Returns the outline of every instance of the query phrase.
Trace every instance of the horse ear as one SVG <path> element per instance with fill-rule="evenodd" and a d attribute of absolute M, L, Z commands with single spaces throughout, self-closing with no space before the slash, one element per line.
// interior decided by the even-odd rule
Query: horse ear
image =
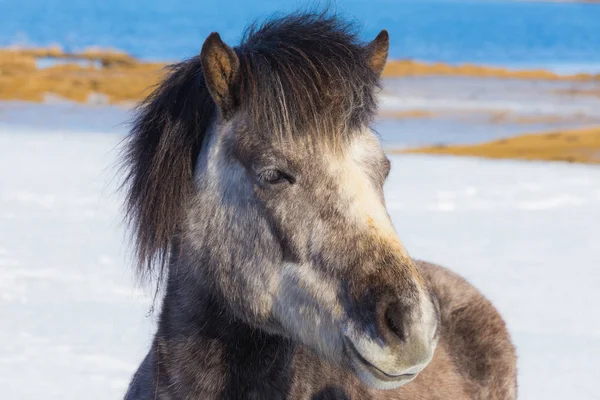
<path fill-rule="evenodd" d="M 222 41 L 218 33 L 212 32 L 204 43 L 201 52 L 200 56 L 202 68 L 206 83 L 212 98 L 224 114 L 228 113 L 234 108 L 236 96 L 235 90 L 239 76 L 239 59 L 234 50 Z"/>
<path fill-rule="evenodd" d="M 367 49 L 369 53 L 369 64 L 372 70 L 378 74 L 382 73 L 386 63 L 388 55 L 389 45 L 389 36 L 388 32 L 384 28 L 377 36 L 374 40 L 367 45 Z"/>

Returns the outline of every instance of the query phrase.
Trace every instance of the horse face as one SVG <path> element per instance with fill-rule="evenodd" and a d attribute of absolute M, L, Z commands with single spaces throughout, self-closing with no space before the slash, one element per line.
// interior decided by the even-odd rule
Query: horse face
<path fill-rule="evenodd" d="M 197 268 L 206 288 L 214 289 L 233 314 L 256 328 L 287 337 L 315 351 L 319 356 L 352 370 L 366 383 L 379 388 L 394 388 L 412 380 L 431 360 L 438 338 L 437 307 L 422 278 L 397 237 L 385 207 L 382 188 L 390 166 L 375 135 L 366 127 L 347 132 L 324 135 L 306 132 L 285 136 L 255 130 L 247 112 L 233 107 L 235 100 L 227 97 L 240 62 L 233 51 L 212 35 L 203 49 L 203 66 L 211 93 L 220 110 L 220 115 L 208 135 L 198 160 L 195 173 L 196 193 L 190 204 L 182 241 L 198 257 Z M 340 137 L 332 142 L 327 137 Z"/>
<path fill-rule="evenodd" d="M 436 307 L 419 273 L 397 237 L 386 210 L 382 188 L 390 167 L 375 135 L 368 129 L 354 133 L 350 139 L 336 149 L 300 141 L 284 142 L 246 131 L 241 120 L 234 118 L 215 128 L 199 159 L 196 175 L 197 191 L 188 219 L 187 239 L 204 260 L 206 279 L 216 287 L 235 314 L 255 327 L 291 338 L 311 348 L 323 357 L 351 368 L 366 382 L 381 388 L 395 387 L 412 379 L 431 359 L 437 340 L 437 314 Z"/>

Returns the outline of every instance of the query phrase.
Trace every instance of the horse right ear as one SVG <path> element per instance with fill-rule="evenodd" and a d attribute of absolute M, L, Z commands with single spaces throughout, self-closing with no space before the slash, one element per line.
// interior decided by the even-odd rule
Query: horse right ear
<path fill-rule="evenodd" d="M 236 103 L 236 88 L 239 80 L 240 66 L 239 59 L 235 51 L 222 41 L 218 33 L 212 32 L 203 45 L 200 56 L 202 68 L 206 83 L 212 98 L 225 116 L 232 111 Z"/>

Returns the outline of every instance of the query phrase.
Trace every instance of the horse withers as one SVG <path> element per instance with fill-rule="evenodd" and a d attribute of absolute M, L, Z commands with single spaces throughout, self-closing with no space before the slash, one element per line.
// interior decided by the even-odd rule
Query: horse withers
<path fill-rule="evenodd" d="M 248 29 L 240 45 L 231 49 L 215 32 L 206 39 L 199 56 L 173 66 L 170 74 L 140 108 L 127 143 L 124 161 L 126 170 L 127 214 L 134 234 L 140 273 L 165 285 L 157 331 L 151 349 L 132 380 L 126 399 L 513 399 L 516 395 L 515 354 L 503 322 L 491 304 L 466 282 L 445 269 L 413 261 L 402 246 L 386 210 L 382 187 L 391 167 L 375 134 L 369 127 L 375 117 L 380 77 L 387 59 L 389 37 L 384 30 L 371 43 L 361 44 L 352 25 L 332 15 L 305 13 L 276 18 Z"/>

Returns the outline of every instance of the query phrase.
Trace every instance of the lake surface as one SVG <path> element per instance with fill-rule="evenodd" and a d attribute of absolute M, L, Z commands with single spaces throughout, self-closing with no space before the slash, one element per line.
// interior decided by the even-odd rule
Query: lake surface
<path fill-rule="evenodd" d="M 545 67 L 563 72 L 584 71 L 600 71 L 600 5 L 591 4 L 474 0 L 470 1 L 444 0 L 342 0 L 330 3 L 332 9 L 345 16 L 354 17 L 362 27 L 362 35 L 365 40 L 371 39 L 383 28 L 389 29 L 392 39 L 391 58 L 407 58 L 454 63 L 469 62 L 522 67 Z M 0 45 L 42 45 L 59 44 L 68 50 L 77 50 L 89 46 L 115 47 L 145 59 L 177 60 L 198 53 L 204 40 L 211 31 L 219 31 L 225 40 L 233 44 L 239 40 L 244 26 L 256 19 L 262 19 L 276 12 L 286 12 L 303 8 L 316 2 L 292 0 L 275 1 L 269 0 L 192 1 L 186 0 L 113 0 L 93 1 L 71 0 L 0 0 Z"/>

